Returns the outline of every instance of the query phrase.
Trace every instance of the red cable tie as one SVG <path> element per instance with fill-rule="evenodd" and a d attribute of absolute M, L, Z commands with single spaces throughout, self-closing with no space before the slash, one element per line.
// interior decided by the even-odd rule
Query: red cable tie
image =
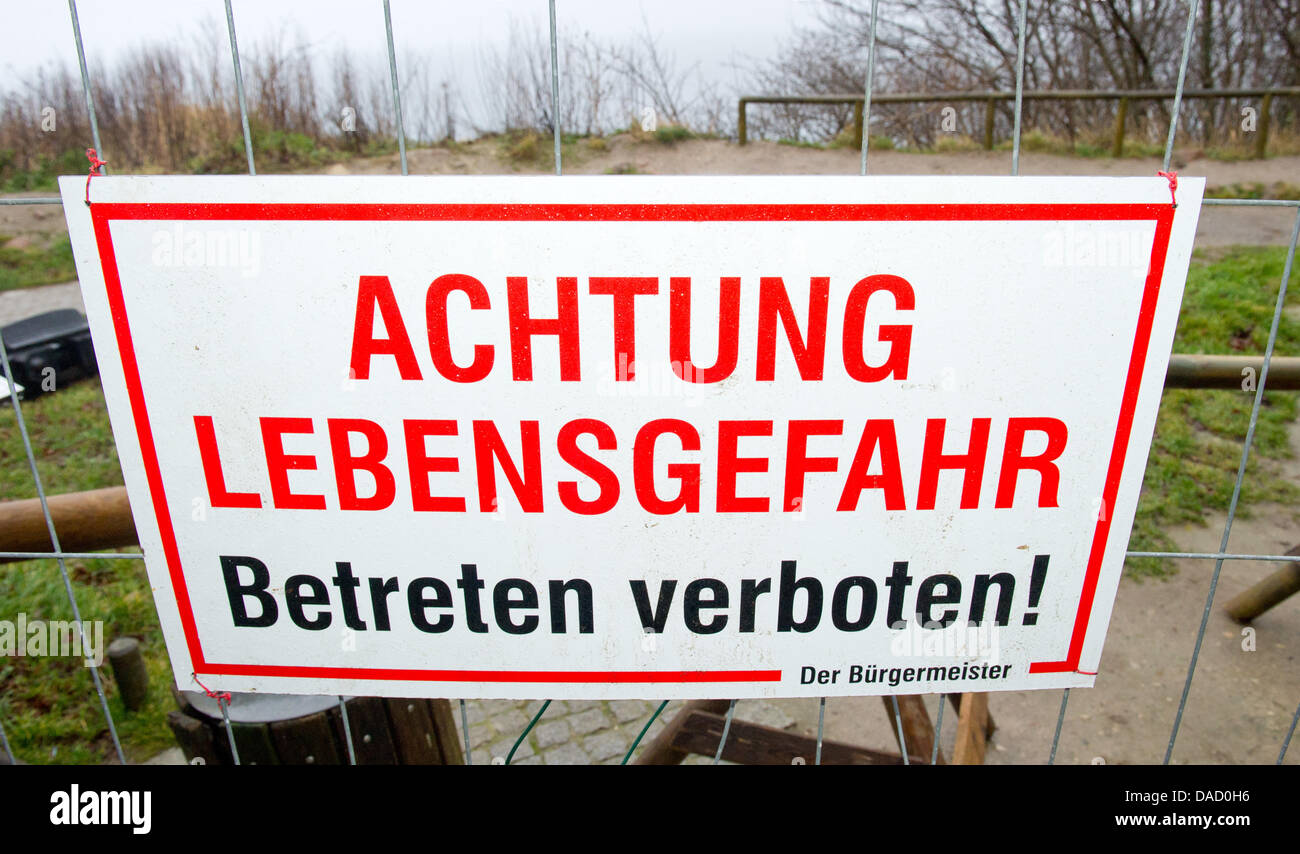
<path fill-rule="evenodd" d="M 102 166 L 107 165 L 108 161 L 98 158 L 95 148 L 88 148 L 85 152 L 90 165 L 86 183 L 85 204 L 90 206 L 89 192 L 91 179 L 96 176 L 102 175 L 100 170 Z"/>
<path fill-rule="evenodd" d="M 231 703 L 232 695 L 228 692 L 214 692 L 207 688 L 197 677 L 196 673 L 192 672 L 192 678 L 200 687 L 206 696 L 219 701 L 223 701 L 227 706 Z"/>
<path fill-rule="evenodd" d="M 1171 201 L 1172 207 L 1176 209 L 1176 191 L 1178 182 L 1176 170 L 1167 172 L 1159 171 L 1156 174 L 1160 177 L 1164 177 L 1168 179 L 1171 196 Z"/>

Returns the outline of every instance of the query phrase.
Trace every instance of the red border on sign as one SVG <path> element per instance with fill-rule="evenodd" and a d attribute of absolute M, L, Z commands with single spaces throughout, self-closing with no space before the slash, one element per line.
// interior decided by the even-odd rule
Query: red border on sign
<path fill-rule="evenodd" d="M 210 675 L 340 678 L 409 681 L 532 683 L 681 683 L 780 682 L 780 670 L 678 671 L 550 671 L 389 669 L 216 663 L 204 658 L 181 563 L 144 396 L 109 226 L 112 220 L 211 221 L 523 221 L 612 222 L 687 221 L 692 222 L 837 221 L 1154 221 L 1156 230 L 1102 498 L 1104 507 L 1114 507 L 1123 471 L 1160 289 L 1174 214 L 1171 204 L 1118 203 L 1078 204 L 567 204 L 497 203 L 401 204 L 302 203 L 280 204 L 214 203 L 100 203 L 91 206 L 91 215 L 128 394 L 154 510 L 192 664 L 197 674 Z M 1097 521 L 1068 650 L 1063 660 L 1031 663 L 1030 673 L 1076 672 L 1089 625 L 1113 514 L 1108 511 Z"/>

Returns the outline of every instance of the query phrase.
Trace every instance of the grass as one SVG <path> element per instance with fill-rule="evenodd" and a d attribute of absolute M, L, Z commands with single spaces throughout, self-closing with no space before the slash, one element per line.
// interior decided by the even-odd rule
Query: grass
<path fill-rule="evenodd" d="M 829 144 L 819 142 L 782 137 L 775 141 L 779 145 L 802 148 L 807 148 L 821 150 L 827 148 Z"/>
<path fill-rule="evenodd" d="M 1090 138 L 1070 140 L 1036 130 L 1025 131 L 1021 138 L 1021 152 L 1041 153 L 1090 158 L 1111 158 L 1113 154 L 1113 138 Z M 1131 134 L 1124 139 L 1123 158 L 1146 158 L 1163 156 L 1164 145 L 1144 141 Z M 995 147 L 999 150 L 1010 151 L 1013 147 L 1013 140 L 1007 139 L 997 143 Z"/>
<path fill-rule="evenodd" d="M 115 756 L 89 673 L 79 659 L 51 657 L 0 657 L 0 716 L 15 754 L 26 763 L 102 763 Z M 164 716 L 175 705 L 170 694 L 171 674 L 147 577 L 141 561 L 96 559 L 68 563 L 82 618 L 104 621 L 104 644 L 117 637 L 134 636 L 142 642 L 151 688 L 144 708 L 127 713 L 117 693 L 109 667 L 101 670 L 111 710 L 128 759 L 140 762 L 173 744 Z M 123 481 L 98 381 L 87 380 L 24 404 L 24 415 L 37 452 L 41 478 L 47 492 L 54 493 L 116 485 Z M 0 613 L 12 621 L 21 612 L 30 620 L 71 620 L 72 614 L 56 561 L 36 561 L 0 565 Z M 34 498 L 35 490 L 10 407 L 0 412 L 0 500 Z"/>
<path fill-rule="evenodd" d="M 554 136 L 550 133 L 544 133 L 534 130 L 517 130 L 504 133 L 495 138 L 497 156 L 512 166 L 516 170 L 550 171 L 554 165 Z M 587 139 L 577 135 L 561 133 L 561 157 L 565 163 L 574 164 L 579 162 L 580 142 Z M 589 143 L 584 148 L 593 148 Z"/>
<path fill-rule="evenodd" d="M 71 281 L 76 278 L 70 239 L 66 235 L 47 237 L 37 244 L 13 246 L 14 238 L 0 234 L 0 291 Z"/>
<path fill-rule="evenodd" d="M 1220 186 L 1206 187 L 1205 198 L 1230 199 L 1300 199 L 1300 185 L 1279 181 L 1266 185 L 1261 182 L 1243 182 Z"/>
<path fill-rule="evenodd" d="M 42 191 L 57 192 L 57 176 L 67 174 L 84 174 L 88 169 L 88 162 L 83 149 L 68 149 L 57 157 L 41 156 L 35 168 L 19 169 L 16 164 L 15 151 L 10 149 L 0 150 L 0 191 L 8 193 Z"/>
<path fill-rule="evenodd" d="M 1233 391 L 1169 390 L 1164 394 L 1130 547 L 1134 550 L 1168 550 L 1175 545 L 1166 532 L 1170 526 L 1203 523 L 1208 513 L 1224 511 L 1229 501 L 1253 396 Z M 109 762 L 112 750 L 89 676 L 78 662 L 54 658 L 0 658 L 0 715 L 16 754 L 26 762 Z M 142 640 L 150 676 L 150 697 L 145 709 L 128 715 L 122 707 L 108 668 L 103 673 L 112 712 L 130 759 L 142 760 L 173 743 L 164 718 L 173 703 L 168 691 L 171 675 L 144 567 L 137 561 L 94 559 L 69 565 L 83 618 L 105 620 L 105 641 L 128 634 Z M 1181 353 L 1259 353 L 1263 350 L 1285 255 L 1282 248 L 1238 248 L 1197 255 L 1191 270 L 1174 350 Z M 90 379 L 23 405 L 46 490 L 51 494 L 121 484 L 117 457 L 98 382 Z M 1265 396 L 1240 512 L 1259 502 L 1296 502 L 1300 489 L 1280 476 L 1277 463 L 1291 454 L 1287 429 L 1297 416 L 1297 393 L 1271 392 Z M 8 620 L 21 611 L 31 619 L 71 619 L 57 566 L 50 561 L 0 565 L 0 613 Z M 0 409 L 0 501 L 33 497 L 34 488 L 10 408 Z M 1172 572 L 1171 563 L 1139 558 L 1125 568 L 1132 577 L 1162 577 Z M 1300 324 L 1284 316 L 1278 339 L 1278 353 L 1300 351 Z"/>

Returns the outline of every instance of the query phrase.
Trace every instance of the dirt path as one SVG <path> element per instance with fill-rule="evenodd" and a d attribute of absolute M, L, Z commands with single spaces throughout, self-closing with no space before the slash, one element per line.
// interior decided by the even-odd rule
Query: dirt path
<path fill-rule="evenodd" d="M 723 140 L 690 140 L 670 145 L 619 135 L 603 140 L 600 151 L 583 140 L 567 148 L 565 172 L 576 174 L 636 173 L 641 174 L 858 174 L 859 152 L 846 149 L 821 150 L 760 141 L 743 147 Z M 456 174 L 551 173 L 549 140 L 540 141 L 534 158 L 518 163 L 501 156 L 502 146 L 497 140 L 483 140 L 451 148 L 425 148 L 409 151 L 409 170 L 414 174 Z M 1291 209 L 1244 209 L 1206 208 L 1202 212 L 1196 245 L 1217 246 L 1240 244 L 1275 245 L 1288 242 L 1295 212 Z M 890 151 L 870 152 L 870 168 L 873 174 L 1009 174 L 1011 157 L 1008 152 L 969 152 L 942 154 L 913 154 Z M 1300 182 L 1300 157 L 1292 156 L 1264 160 L 1227 162 L 1203 158 L 1198 151 L 1187 151 L 1172 164 L 1181 174 L 1207 177 L 1210 187 L 1243 183 Z M 1022 175 L 1152 175 L 1162 166 L 1157 158 L 1081 158 L 1025 152 L 1020 160 Z M 62 214 L 58 206 L 0 206 L 0 233 L 16 237 L 33 233 L 46 234 L 64 230 Z M 350 161 L 329 167 L 326 174 L 400 174 L 400 162 L 396 155 Z"/>

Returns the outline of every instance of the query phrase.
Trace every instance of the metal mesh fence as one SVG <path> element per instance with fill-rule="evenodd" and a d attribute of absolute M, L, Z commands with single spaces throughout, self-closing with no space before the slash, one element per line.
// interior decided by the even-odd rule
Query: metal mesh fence
<path fill-rule="evenodd" d="M 1241 208 L 1264 206 L 1294 208 L 1296 212 L 1260 372 L 1219 547 L 1217 552 L 1129 551 L 1127 557 L 1202 560 L 1214 562 L 1203 611 L 1191 649 L 1182 690 L 1162 761 L 1168 765 L 1173 755 L 1225 561 L 1300 561 L 1300 555 L 1230 553 L 1227 549 L 1238 510 L 1285 304 L 1300 232 L 1300 200 L 1205 199 L 1203 204 Z M 11 559 L 52 559 L 56 561 L 69 605 L 84 645 L 84 627 L 67 561 L 80 559 L 143 560 L 143 553 L 84 553 L 62 551 L 18 393 L 9 396 L 53 549 L 48 552 L 0 552 L 0 557 Z M 1019 0 L 1013 140 L 1010 175 L 1019 175 L 1028 0 Z M 1173 106 L 1163 158 L 1163 171 L 1170 167 L 1200 0 L 1190 0 Z M 226 19 L 249 175 L 257 174 L 231 0 L 225 0 Z M 409 174 L 390 1 L 382 2 L 402 175 Z M 103 155 L 95 113 L 92 83 L 87 67 L 75 0 L 68 3 L 92 137 L 96 151 Z M 118 760 L 127 762 L 98 668 L 88 669 Z M 876 50 L 875 26 L 880 0 L 872 0 L 867 72 L 864 84 L 864 126 L 869 126 Z M 551 91 L 553 109 L 558 103 L 560 88 L 555 0 L 548 0 L 550 35 Z M 1047 763 L 1053 765 L 1066 721 L 1070 689 L 1063 690 Z M 549 699 L 540 706 L 519 734 L 504 762 L 509 765 L 530 732 L 537 726 L 550 705 Z M 668 703 L 661 702 L 630 744 L 622 760 L 625 765 Z M 240 762 L 225 695 L 216 696 L 235 764 Z M 736 710 L 736 700 L 730 702 L 713 763 L 721 761 Z M 350 763 L 356 764 L 356 751 L 344 698 L 338 698 Z M 1300 703 L 1279 745 L 1277 764 L 1282 764 L 1300 719 Z M 890 697 L 904 764 L 910 760 L 897 698 Z M 466 703 L 461 699 L 459 707 L 467 764 L 473 764 Z M 820 700 L 814 764 L 821 764 L 826 698 Z M 555 175 L 562 174 L 561 127 L 553 121 Z M 0 199 L 5 205 L 60 205 L 59 198 Z M 7 350 L 0 339 L 0 364 L 11 389 L 16 388 Z M 868 175 L 868 133 L 861 134 L 860 175 Z M 1 719 L 0 746 L 11 763 L 15 760 Z M 944 698 L 941 694 L 936 731 L 942 732 Z M 937 755 L 939 740 L 936 734 L 931 761 Z"/>

